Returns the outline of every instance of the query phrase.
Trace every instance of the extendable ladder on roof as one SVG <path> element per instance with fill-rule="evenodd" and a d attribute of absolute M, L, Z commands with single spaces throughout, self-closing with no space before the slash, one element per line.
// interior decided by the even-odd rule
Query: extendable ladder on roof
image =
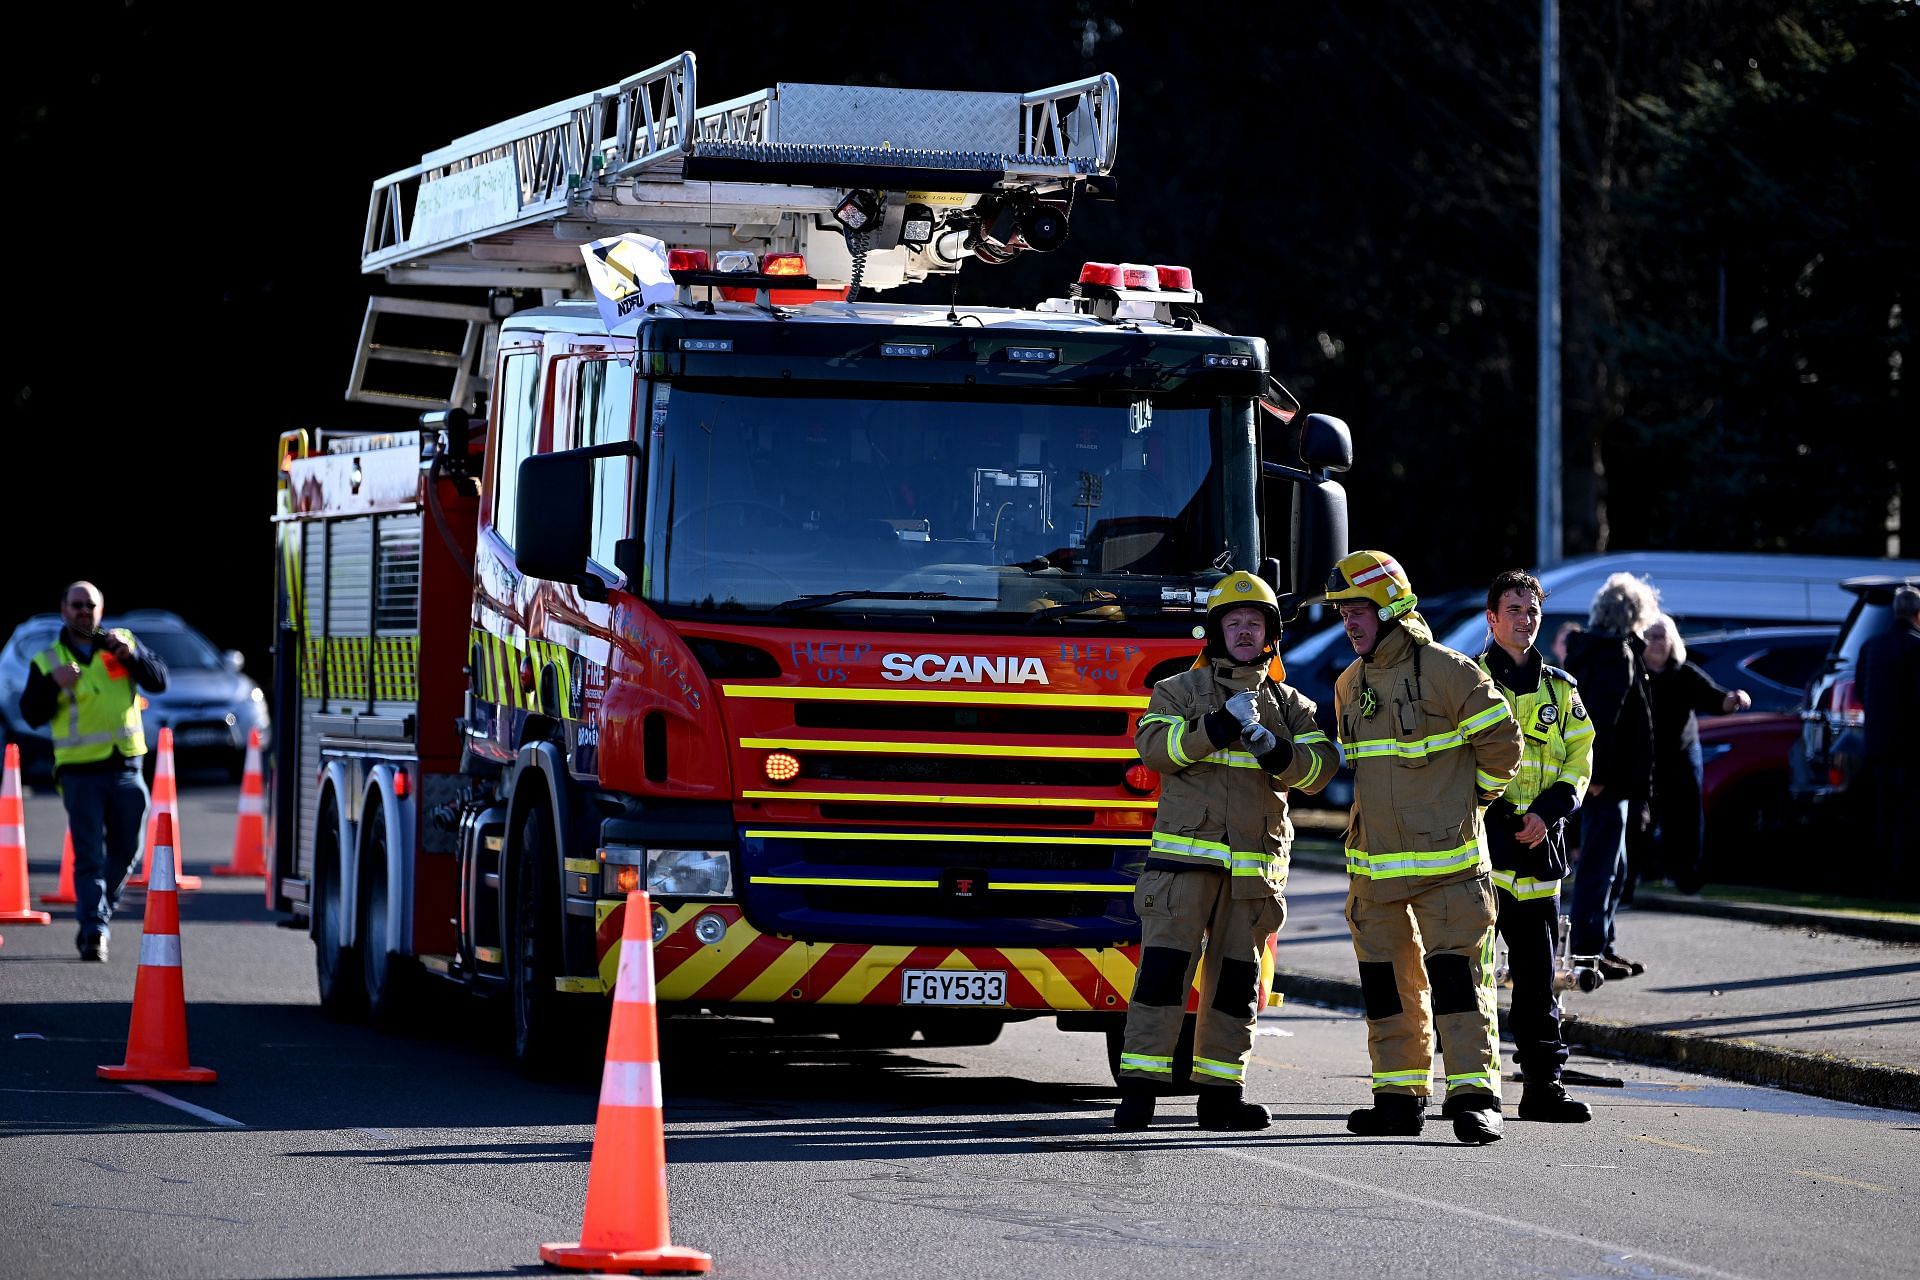
<path fill-rule="evenodd" d="M 673 244 L 747 244 L 802 253 L 816 224 L 839 233 L 827 216 L 851 189 L 924 194 L 950 214 L 1001 198 L 1067 193 L 1110 174 L 1117 145 L 1118 82 L 1110 74 L 1024 94 L 783 83 L 753 94 L 701 108 L 697 102 L 695 57 L 690 51 L 614 85 L 518 116 L 455 141 L 373 184 L 363 251 L 363 272 L 383 272 L 392 283 L 570 290 L 582 289 L 579 244 L 626 231 L 641 231 Z M 898 276 L 909 279 L 958 268 L 916 244 L 905 251 L 916 261 Z"/>

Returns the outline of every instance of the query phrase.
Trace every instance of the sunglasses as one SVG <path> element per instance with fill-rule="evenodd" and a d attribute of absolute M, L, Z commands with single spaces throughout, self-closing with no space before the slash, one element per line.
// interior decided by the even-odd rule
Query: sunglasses
<path fill-rule="evenodd" d="M 66 602 L 68 608 L 76 610 L 93 610 L 98 608 L 92 600 L 70 600 Z"/>

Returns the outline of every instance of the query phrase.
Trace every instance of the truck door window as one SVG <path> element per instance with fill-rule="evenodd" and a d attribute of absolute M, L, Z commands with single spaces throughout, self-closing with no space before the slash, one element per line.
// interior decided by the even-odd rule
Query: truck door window
<path fill-rule="evenodd" d="M 538 425 L 537 402 L 539 357 L 536 352 L 508 355 L 503 362 L 498 393 L 498 431 L 492 455 L 493 473 L 491 517 L 494 530 L 509 547 L 514 544 L 514 525 L 519 465 L 533 450 Z"/>
<path fill-rule="evenodd" d="M 575 419 L 570 441 L 574 445 L 604 444 L 632 439 L 635 372 L 633 364 L 607 358 L 578 362 L 578 384 L 573 401 Z M 633 459 L 606 459 L 595 463 L 590 556 L 595 563 L 609 569 L 615 565 L 614 548 L 617 541 L 632 536 L 628 511 Z"/>

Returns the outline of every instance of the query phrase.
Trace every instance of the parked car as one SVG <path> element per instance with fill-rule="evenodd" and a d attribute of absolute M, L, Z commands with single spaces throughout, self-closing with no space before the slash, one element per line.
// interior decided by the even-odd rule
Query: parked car
<path fill-rule="evenodd" d="M 1805 771 L 1795 779 L 1794 798 L 1802 816 L 1849 831 L 1864 818 L 1854 784 L 1860 775 L 1864 709 L 1856 691 L 1859 652 L 1868 640 L 1892 630 L 1892 598 L 1899 586 L 1920 586 L 1920 573 L 1897 575 L 1885 574 L 1850 579 L 1840 585 L 1854 597 L 1854 604 L 1825 663 L 1810 685 L 1807 707 L 1801 717 L 1801 747 Z"/>
<path fill-rule="evenodd" d="M 1643 577 L 1661 592 L 1662 608 L 1680 624 L 1685 635 L 1712 629 L 1788 625 L 1839 625 L 1853 602 L 1841 586 L 1842 580 L 1869 573 L 1920 575 L 1920 561 L 1741 553 L 1675 552 L 1607 553 L 1568 561 L 1538 574 L 1549 595 L 1539 641 L 1544 649 L 1565 620 L 1585 623 L 1594 593 L 1611 573 L 1625 571 Z M 1444 644 L 1465 652 L 1476 652 L 1485 635 L 1481 618 L 1474 616 L 1437 635 Z"/>
<path fill-rule="evenodd" d="M 255 682 L 243 674 L 244 658 L 237 650 L 221 651 L 175 613 L 157 610 L 138 610 L 104 619 L 103 628 L 126 628 L 165 662 L 169 670 L 168 688 L 160 694 L 143 695 L 142 724 L 150 747 L 162 726 L 173 729 L 176 762 L 183 770 L 198 764 L 218 764 L 238 779 L 243 768 L 248 731 L 259 727 L 264 739 L 270 726 L 264 695 Z M 45 783 L 52 779 L 52 747 L 47 725 L 28 726 L 21 720 L 18 704 L 33 655 L 49 646 L 60 627 L 59 616 L 50 613 L 33 616 L 19 625 L 0 652 L 0 718 L 8 741 L 20 744 L 23 774 L 30 782 Z"/>
<path fill-rule="evenodd" d="M 1798 712 L 1805 704 L 1807 686 L 1823 665 L 1840 631 L 1837 625 L 1751 628 L 1695 633 L 1682 629 L 1689 659 L 1722 687 L 1744 689 L 1751 695 L 1754 712 Z"/>

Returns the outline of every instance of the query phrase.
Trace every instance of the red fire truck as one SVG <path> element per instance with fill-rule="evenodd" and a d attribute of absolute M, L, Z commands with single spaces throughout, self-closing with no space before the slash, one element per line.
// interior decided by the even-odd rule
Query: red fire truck
<path fill-rule="evenodd" d="M 1130 893 L 1149 844 L 1159 783 L 1130 745 L 1152 682 L 1192 663 L 1209 585 L 1237 567 L 1259 569 L 1295 608 L 1315 593 L 1345 542 L 1346 425 L 1302 412 L 1269 376 L 1265 343 L 1201 324 L 1193 281 L 1178 267 L 1095 263 L 1032 311 L 870 301 L 868 293 L 1059 247 L 1078 203 L 1111 196 L 1118 86 L 1110 75 L 1023 95 L 790 84 L 702 109 L 690 53 L 615 85 L 459 140 L 374 185 L 363 265 L 397 285 L 469 289 L 479 302 L 389 296 L 372 300 L 349 397 L 411 410 L 393 432 L 283 437 L 271 900 L 310 928 L 326 1010 L 388 1021 L 437 979 L 501 994 L 512 1007 L 515 1055 L 534 1068 L 570 1054 L 611 986 L 629 890 L 648 888 L 661 1004 L 769 1017 L 870 1045 L 987 1043 L 1008 1020 L 1043 1016 L 1117 1040 L 1138 955 Z M 610 330 L 584 281 L 580 245 L 631 230 L 672 245 L 673 295 Z"/>

